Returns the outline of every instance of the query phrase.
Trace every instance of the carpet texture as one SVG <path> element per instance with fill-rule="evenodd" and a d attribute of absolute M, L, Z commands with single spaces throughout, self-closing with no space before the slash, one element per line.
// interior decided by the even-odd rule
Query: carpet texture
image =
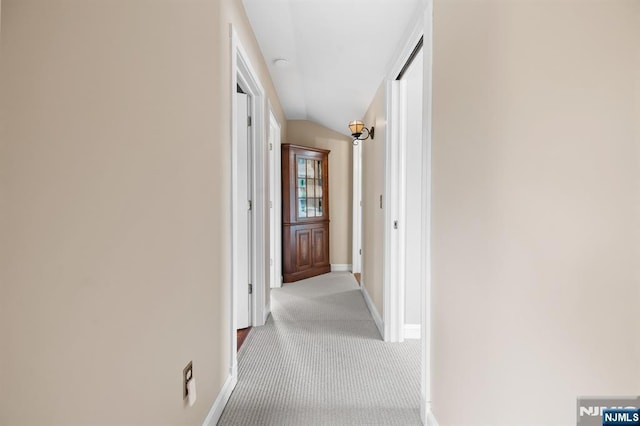
<path fill-rule="evenodd" d="M 282 286 L 271 291 L 272 313 L 265 326 L 252 328 L 238 355 L 238 382 L 218 424 L 227 425 L 420 425 L 419 404 L 420 382 L 420 340 L 413 340 L 402 343 L 384 343 L 367 308 L 356 281 L 350 273 L 335 272 Z"/>

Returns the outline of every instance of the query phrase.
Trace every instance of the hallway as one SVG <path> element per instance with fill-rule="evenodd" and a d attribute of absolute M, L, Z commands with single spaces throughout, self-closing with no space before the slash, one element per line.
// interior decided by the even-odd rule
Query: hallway
<path fill-rule="evenodd" d="M 271 292 L 272 313 L 266 325 L 252 329 L 238 355 L 239 369 L 238 383 L 221 417 L 219 425 L 314 425 L 322 424 L 357 425 L 361 424 L 398 425 L 420 424 L 419 405 L 420 379 L 420 340 L 413 340 L 402 343 L 386 343 L 382 341 L 355 280 L 351 274 L 334 272 L 283 286 Z"/>

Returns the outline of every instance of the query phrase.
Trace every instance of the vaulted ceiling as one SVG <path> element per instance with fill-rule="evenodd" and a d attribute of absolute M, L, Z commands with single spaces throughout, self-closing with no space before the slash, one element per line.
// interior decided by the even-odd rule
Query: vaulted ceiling
<path fill-rule="evenodd" d="M 399 46 L 412 23 L 421 0 L 244 0 L 245 8 L 268 67 L 287 119 L 308 119 L 341 133 L 348 134 L 348 121 L 363 117 L 384 77 Z"/>

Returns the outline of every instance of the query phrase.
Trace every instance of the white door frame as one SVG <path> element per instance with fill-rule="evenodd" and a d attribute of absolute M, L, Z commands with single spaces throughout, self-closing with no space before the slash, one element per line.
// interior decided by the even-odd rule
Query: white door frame
<path fill-rule="evenodd" d="M 362 143 L 353 146 L 353 195 L 352 200 L 353 206 L 352 210 L 353 214 L 352 230 L 353 232 L 352 241 L 352 273 L 361 273 L 362 265 L 362 255 L 361 251 L 362 241 L 362 236 L 361 232 L 362 228 Z"/>
<path fill-rule="evenodd" d="M 404 278 L 405 253 L 404 234 L 405 201 L 406 193 L 403 173 L 406 155 L 406 117 L 407 113 L 406 82 L 395 80 L 411 55 L 420 38 L 425 33 L 425 11 L 432 0 L 424 0 L 416 9 L 415 20 L 403 37 L 403 43 L 391 63 L 385 78 L 386 85 L 385 90 L 385 115 L 387 122 L 385 143 L 384 190 L 383 197 L 385 209 L 384 233 L 383 274 L 383 337 L 386 342 L 401 342 L 404 338 L 405 285 Z M 423 312 L 426 307 L 421 306 Z"/>
<path fill-rule="evenodd" d="M 282 190 L 281 185 L 281 127 L 273 111 L 271 104 L 269 103 L 270 118 L 269 123 L 269 138 L 270 142 L 269 149 L 270 166 L 269 175 L 270 197 L 270 229 L 274 230 L 270 234 L 270 259 L 272 266 L 273 279 L 270 279 L 270 288 L 282 287 L 282 209 L 281 194 Z"/>
<path fill-rule="evenodd" d="M 405 263 L 405 255 L 398 246 L 401 241 L 400 233 L 394 229 L 394 221 L 399 220 L 398 229 L 404 225 L 399 221 L 403 214 L 399 207 L 404 195 L 402 179 L 397 175 L 405 154 L 399 146 L 403 146 L 402 121 L 402 108 L 406 108 L 406 102 L 402 102 L 402 85 L 394 84 L 397 76 L 409 57 L 421 36 L 423 36 L 424 81 L 423 88 L 423 128 L 422 132 L 423 148 L 422 156 L 423 172 L 421 177 L 422 185 L 422 232 L 420 256 L 422 260 L 421 279 L 421 411 L 422 422 L 426 425 L 438 425 L 431 411 L 431 221 L 432 203 L 431 155 L 432 147 L 431 132 L 432 120 L 432 71 L 433 7 L 432 0 L 423 0 L 417 10 L 415 23 L 405 35 L 403 45 L 394 59 L 386 77 L 387 85 L 386 115 L 388 122 L 385 152 L 385 197 L 386 201 L 385 218 L 383 316 L 385 341 L 401 341 L 403 334 L 404 314 L 404 283 L 399 266 Z"/>
<path fill-rule="evenodd" d="M 423 89 L 423 146 L 422 161 L 423 165 L 422 182 L 422 245 L 421 252 L 422 256 L 421 287 L 422 291 L 421 298 L 421 357 L 422 361 L 421 376 L 421 417 L 424 424 L 429 425 L 437 425 L 437 421 L 431 410 L 431 354 L 432 344 L 431 335 L 432 331 L 431 288 L 432 266 L 432 230 L 431 226 L 432 210 L 432 106 L 433 92 L 432 88 L 433 68 L 433 5 L 432 0 L 428 0 L 425 5 L 423 25 L 423 66 L 424 70 Z"/>
<path fill-rule="evenodd" d="M 239 242 L 235 246 L 236 250 L 237 278 L 234 282 L 236 286 L 236 302 L 233 306 L 236 310 L 236 328 L 245 328 L 252 325 L 251 313 L 252 299 L 250 292 L 250 285 L 253 281 L 252 269 L 254 263 L 252 258 L 253 236 L 253 214 L 248 201 L 253 199 L 252 184 L 252 148 L 253 144 L 248 119 L 251 115 L 251 109 L 252 98 L 239 86 L 238 93 L 234 94 L 236 98 L 236 136 L 237 140 L 236 149 L 236 160 L 234 164 L 237 168 L 237 177 L 235 189 L 238 199 L 239 207 L 234 218 L 239 225 L 233 230 L 237 232 L 237 237 L 233 240 Z"/>
<path fill-rule="evenodd" d="M 237 195 L 238 170 L 237 165 L 238 161 L 236 127 L 236 99 L 235 94 L 239 84 L 251 98 L 251 122 L 250 132 L 253 145 L 253 166 L 252 183 L 253 219 L 252 276 L 253 292 L 251 313 L 253 326 L 263 325 L 265 321 L 265 276 L 267 253 L 265 245 L 266 213 L 265 181 L 266 183 L 265 150 L 266 138 L 265 97 L 263 88 L 244 48 L 234 28 L 230 24 L 231 52 L 231 207 L 231 267 L 230 334 L 230 370 L 234 383 L 237 379 L 237 315 L 235 307 L 238 271 L 238 224 L 236 219 L 239 208 L 244 208 L 244 203 L 240 204 Z"/>
<path fill-rule="evenodd" d="M 386 91 L 386 110 L 385 114 L 387 118 L 385 156 L 384 219 L 383 309 L 384 340 L 388 342 L 401 342 L 405 339 L 403 333 L 404 325 L 404 273 L 405 255 L 404 232 L 404 205 L 405 191 L 402 176 L 404 160 L 404 147 L 406 143 L 406 82 L 394 80 L 387 80 Z"/>

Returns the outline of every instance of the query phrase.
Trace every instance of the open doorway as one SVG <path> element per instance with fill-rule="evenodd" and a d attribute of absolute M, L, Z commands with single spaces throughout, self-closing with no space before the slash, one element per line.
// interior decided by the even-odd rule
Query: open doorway
<path fill-rule="evenodd" d="M 253 264 L 252 260 L 253 244 L 253 223 L 252 216 L 253 190 L 252 153 L 251 122 L 252 98 L 242 86 L 238 84 L 235 96 L 236 104 L 236 149 L 237 183 L 236 188 L 239 205 L 237 211 L 237 263 L 236 298 L 235 307 L 236 311 L 237 351 L 242 346 L 251 328 L 252 318 L 251 312 L 253 287 Z"/>
<path fill-rule="evenodd" d="M 423 423 L 431 425 L 434 421 L 431 411 L 430 380 L 431 370 L 431 313 L 430 309 L 431 281 L 431 180 L 432 42 L 433 4 L 428 1 L 400 50 L 387 77 L 386 105 L 387 133 L 385 156 L 385 196 L 389 201 L 390 207 L 385 218 L 385 241 L 383 301 L 384 340 L 392 342 L 402 341 L 406 338 L 419 337 L 421 350 L 421 379 L 420 412 Z M 410 305 L 409 299 L 415 299 L 420 303 Z M 407 285 L 407 280 L 412 280 L 418 286 Z"/>
<path fill-rule="evenodd" d="M 238 335 L 238 350 L 252 323 L 251 311 L 253 287 L 253 264 L 252 260 L 253 244 L 253 195 L 252 162 L 251 113 L 251 96 L 238 84 L 235 96 L 236 100 L 236 165 L 237 169 L 236 191 L 239 205 L 236 214 L 237 224 L 236 228 L 237 234 L 236 264 L 237 262 L 236 299 L 235 304 Z"/>
<path fill-rule="evenodd" d="M 269 225 L 267 206 L 268 201 L 263 183 L 267 180 L 266 129 L 266 114 L 264 90 L 235 31 L 232 26 L 232 65 L 231 88 L 232 92 L 231 119 L 231 232 L 232 278 L 230 308 L 230 337 L 231 341 L 230 368 L 233 388 L 237 379 L 237 364 L 238 330 L 263 325 L 268 311 L 265 301 L 266 286 L 268 281 L 266 234 Z"/>
<path fill-rule="evenodd" d="M 401 96 L 405 106 L 405 117 L 403 121 L 404 131 L 403 143 L 401 149 L 403 166 L 400 170 L 400 175 L 402 192 L 401 197 L 404 224 L 403 230 L 404 273 L 404 312 L 402 318 L 403 324 L 402 331 L 404 339 L 421 339 L 421 290 L 420 286 L 421 266 L 422 208 L 421 197 L 414 194 L 421 194 L 422 185 L 421 176 L 423 166 L 422 162 L 423 140 L 422 136 L 423 118 L 423 39 L 421 38 L 396 80 L 403 82 L 405 86 Z"/>
<path fill-rule="evenodd" d="M 423 261 L 422 242 L 424 224 L 422 213 L 423 171 L 429 165 L 423 164 L 423 71 L 423 35 L 419 33 L 403 56 L 392 78 L 387 81 L 386 96 L 387 139 L 385 145 L 385 198 L 389 200 L 385 215 L 384 282 L 384 302 L 383 317 L 385 342 L 402 342 L 405 338 L 420 339 L 422 314 L 426 307 L 422 305 L 422 265 Z"/>

